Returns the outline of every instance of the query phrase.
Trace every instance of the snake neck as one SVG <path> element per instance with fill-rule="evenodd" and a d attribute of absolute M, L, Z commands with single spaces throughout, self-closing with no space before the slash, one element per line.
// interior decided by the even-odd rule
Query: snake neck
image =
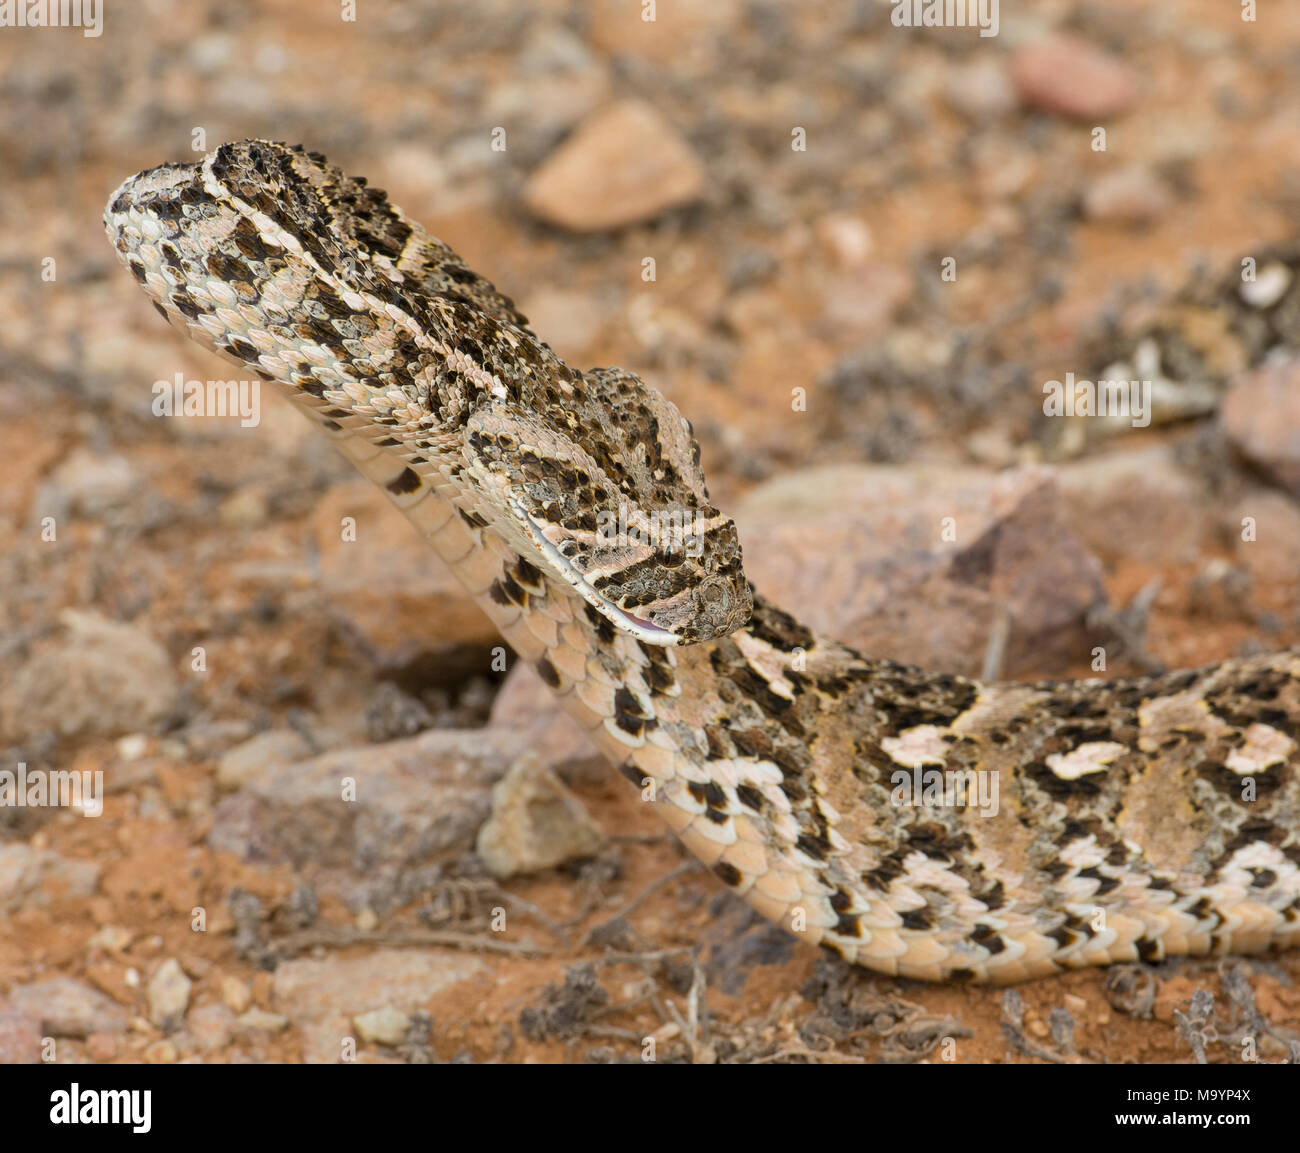
<path fill-rule="evenodd" d="M 694 856 L 755 909 L 805 939 L 883 973 L 926 979 L 966 978 L 1002 983 L 1088 965 L 1185 953 L 1250 952 L 1300 941 L 1300 651 L 1129 681 L 988 685 L 871 659 L 814 633 L 758 595 L 748 624 L 719 641 L 670 648 L 650 645 L 627 634 L 487 529 L 453 469 L 422 465 L 418 487 L 403 483 L 409 465 L 359 420 L 326 425 L 337 446 L 386 493 L 449 567 L 522 660 L 529 663 L 600 751 L 637 787 Z M 315 401 L 295 391 L 293 401 L 321 420 Z"/>

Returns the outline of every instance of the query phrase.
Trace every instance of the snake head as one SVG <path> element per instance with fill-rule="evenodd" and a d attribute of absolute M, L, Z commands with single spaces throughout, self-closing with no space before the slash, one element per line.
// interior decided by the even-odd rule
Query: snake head
<path fill-rule="evenodd" d="M 111 199 L 104 221 L 112 244 L 158 307 L 202 343 L 290 389 L 295 398 L 330 417 L 361 417 L 380 445 L 416 449 L 431 469 L 454 466 L 462 511 L 477 510 L 519 554 L 574 588 L 619 630 L 660 646 L 705 641 L 730 633 L 747 622 L 753 605 L 734 524 L 710 503 L 690 426 L 671 403 L 632 374 L 617 369 L 573 370 L 537 339 L 509 300 L 390 204 L 383 193 L 332 168 L 318 155 L 264 140 L 225 144 L 200 162 L 160 167 L 126 181 Z"/>
<path fill-rule="evenodd" d="M 752 596 L 741 566 L 741 551 L 734 522 L 710 504 L 691 427 L 672 404 L 633 375 L 617 369 L 597 369 L 547 390 L 558 402 L 534 395 L 532 404 L 495 403 L 477 410 L 465 426 L 466 465 L 497 526 L 528 559 L 566 582 L 621 631 L 658 646 L 700 642 L 724 636 L 745 624 L 752 609 Z"/>

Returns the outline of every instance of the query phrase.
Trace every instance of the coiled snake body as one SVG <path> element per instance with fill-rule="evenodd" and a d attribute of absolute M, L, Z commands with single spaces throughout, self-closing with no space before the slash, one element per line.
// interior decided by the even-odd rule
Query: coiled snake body
<path fill-rule="evenodd" d="M 111 197 L 104 223 L 121 259 L 170 322 L 284 390 L 392 500 L 449 565 L 523 660 L 528 660 L 608 758 L 651 800 L 688 849 L 764 915 L 872 970 L 922 979 L 1018 980 L 1075 967 L 1180 954 L 1245 953 L 1300 943 L 1300 650 L 1148 678 L 1095 682 L 987 685 L 865 657 L 810 631 L 748 588 L 733 523 L 710 505 L 690 426 L 664 397 L 622 369 L 572 370 L 541 343 L 507 299 L 375 191 L 300 149 L 252 140 L 222 147 L 197 164 L 165 165 L 131 178 Z M 899 775 L 932 770 L 954 783 L 993 774 L 1002 800 L 992 814 L 942 791 L 923 804 L 900 803 Z"/>

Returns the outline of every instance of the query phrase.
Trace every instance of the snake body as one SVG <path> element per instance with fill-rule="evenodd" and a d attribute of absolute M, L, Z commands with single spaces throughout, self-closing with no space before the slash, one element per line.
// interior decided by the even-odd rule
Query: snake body
<path fill-rule="evenodd" d="M 909 978 L 1008 982 L 1084 966 L 1188 954 L 1251 953 L 1300 943 L 1300 650 L 1141 679 L 986 685 L 864 656 L 811 631 L 748 587 L 734 524 L 710 504 L 691 427 L 662 395 L 621 369 L 572 370 L 534 335 L 511 302 L 373 189 L 298 148 L 252 140 L 223 146 L 197 163 L 162 166 L 130 178 L 110 198 L 104 224 L 120 258 L 168 320 L 285 392 L 400 509 L 613 764 L 650 800 L 689 850 L 762 914 L 860 965 Z M 962 801 L 990 779 L 1001 796 L 995 812 Z M 906 784 L 929 774 L 944 787 L 921 793 Z M 688 533 L 659 532 L 669 512 Z"/>

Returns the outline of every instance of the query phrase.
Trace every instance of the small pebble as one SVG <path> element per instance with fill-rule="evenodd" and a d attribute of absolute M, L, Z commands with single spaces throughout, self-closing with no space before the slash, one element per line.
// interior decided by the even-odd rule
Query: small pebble
<path fill-rule="evenodd" d="M 236 977 L 226 975 L 221 982 L 221 991 L 223 1002 L 233 1011 L 238 1014 L 246 1012 L 252 1003 L 252 991 L 246 983 Z"/>
<path fill-rule="evenodd" d="M 407 1015 L 389 1006 L 388 1006 L 353 1017 L 353 1023 L 360 1037 L 369 1042 L 392 1046 L 400 1044 L 407 1036 L 411 1022 Z"/>
<path fill-rule="evenodd" d="M 143 1056 L 146 1063 L 155 1064 L 175 1063 L 178 1058 L 178 1052 L 176 1047 L 170 1040 L 158 1040 L 146 1046 Z"/>

